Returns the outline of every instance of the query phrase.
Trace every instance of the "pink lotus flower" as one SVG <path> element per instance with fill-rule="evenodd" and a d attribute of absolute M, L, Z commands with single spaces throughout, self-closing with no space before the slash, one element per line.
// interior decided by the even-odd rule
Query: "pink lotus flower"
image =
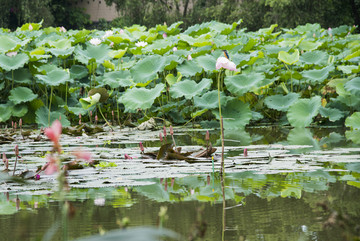
<path fill-rule="evenodd" d="M 102 41 L 98 38 L 92 38 L 90 41 L 91 44 L 95 46 L 96 46 L 100 44 L 101 44 Z"/>
<path fill-rule="evenodd" d="M 47 156 L 47 158 L 49 161 L 43 166 L 41 170 L 43 170 L 44 171 L 46 175 L 51 175 L 59 171 L 59 167 L 56 160 L 53 156 Z"/>
<path fill-rule="evenodd" d="M 59 28 L 59 32 L 64 32 L 64 33 L 68 30 L 64 29 L 66 28 L 62 26 L 62 27 Z"/>
<path fill-rule="evenodd" d="M 190 54 L 187 56 L 187 60 L 190 61 L 193 59 L 191 55 Z"/>
<path fill-rule="evenodd" d="M 220 69 L 222 68 L 227 69 L 233 71 L 237 71 L 235 63 L 234 63 L 228 59 L 224 57 L 219 57 L 216 62 L 216 69 Z"/>
<path fill-rule="evenodd" d="M 79 150 L 75 150 L 72 154 L 78 159 L 81 159 L 87 161 L 87 162 L 91 162 L 92 161 L 91 154 L 92 156 L 91 152 L 82 150 L 81 149 L 77 149 Z"/>
<path fill-rule="evenodd" d="M 134 159 L 132 157 L 127 154 L 124 155 L 125 159 Z"/>
<path fill-rule="evenodd" d="M 162 36 L 164 37 L 162 38 L 167 38 L 167 34 L 165 33 L 164 32 Z"/>
<path fill-rule="evenodd" d="M 33 29 L 33 27 L 30 23 L 28 28 L 31 32 Z"/>
<path fill-rule="evenodd" d="M 244 150 L 244 157 L 247 157 L 248 156 L 248 152 L 246 147 Z"/>
<path fill-rule="evenodd" d="M 58 148 L 60 147 L 59 142 L 60 137 L 62 130 L 62 126 L 60 121 L 59 120 L 55 120 L 50 128 L 49 127 L 44 130 L 45 135 L 54 143 L 54 147 Z"/>

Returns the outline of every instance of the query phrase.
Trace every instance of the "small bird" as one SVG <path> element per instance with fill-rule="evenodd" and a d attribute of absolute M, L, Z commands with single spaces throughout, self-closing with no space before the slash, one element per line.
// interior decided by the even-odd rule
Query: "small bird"
<path fill-rule="evenodd" d="M 229 55 L 227 51 L 228 50 L 222 50 L 224 54 L 225 58 L 229 59 Z"/>

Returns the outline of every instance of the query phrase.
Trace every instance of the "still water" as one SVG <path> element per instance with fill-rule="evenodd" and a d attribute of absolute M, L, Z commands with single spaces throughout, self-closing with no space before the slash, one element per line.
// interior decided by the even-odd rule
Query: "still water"
<path fill-rule="evenodd" d="M 40 240 L 51 237 L 47 240 L 64 240 L 64 225 L 68 227 L 66 236 L 71 240 L 116 229 L 128 222 L 129 228 L 141 226 L 158 226 L 160 222 L 159 211 L 167 207 L 166 217 L 161 226 L 174 231 L 182 236 L 181 240 L 195 240 L 194 236 L 203 236 L 199 240 L 354 240 L 360 236 L 360 163 L 359 149 L 355 143 L 347 141 L 341 132 L 329 130 L 324 131 L 308 130 L 293 134 L 289 131 L 279 134 L 279 130 L 263 130 L 255 129 L 240 133 L 228 133 L 228 144 L 237 140 L 241 141 L 242 145 L 241 149 L 227 148 L 226 173 L 223 182 L 218 172 L 218 163 L 212 170 L 212 164 L 199 164 L 200 171 L 194 167 L 198 164 L 167 164 L 166 168 L 155 167 L 152 162 L 137 172 L 127 172 L 120 177 L 115 174 L 128 165 L 109 168 L 98 173 L 86 172 L 69 175 L 71 189 L 66 198 L 71 210 L 67 223 L 62 223 L 61 206 L 57 195 L 46 185 L 52 178 L 42 177 L 43 183 L 32 181 L 27 184 L 1 184 L 0 203 L 0 240 Z M 184 143 L 199 145 L 201 135 L 185 132 L 178 136 L 179 144 Z M 126 151 L 136 157 L 135 142 L 120 143 Z M 97 147 L 100 151 L 116 148 L 120 145 L 113 141 Z M 107 181 L 95 185 L 92 179 L 84 176 L 95 176 L 102 174 Z M 242 152 L 245 145 L 248 149 L 248 157 L 244 157 Z M 286 149 L 288 146 L 296 144 L 305 146 Z M 294 143 L 292 135 L 297 136 L 299 143 Z M 281 147 L 269 146 L 281 143 Z M 31 170 L 31 163 L 25 164 Z M 26 153 L 27 146 L 21 150 Z M 153 172 L 159 168 L 162 172 Z M 222 186 L 226 194 L 224 199 Z M 108 175 L 110 169 L 114 174 Z"/>

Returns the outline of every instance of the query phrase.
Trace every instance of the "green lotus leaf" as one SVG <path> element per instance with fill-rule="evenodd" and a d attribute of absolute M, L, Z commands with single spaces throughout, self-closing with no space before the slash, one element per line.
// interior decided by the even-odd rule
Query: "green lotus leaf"
<path fill-rule="evenodd" d="M 352 129 L 350 130 L 360 130 L 360 112 L 357 112 L 353 113 L 350 117 L 346 118 L 345 122 L 345 126 L 349 127 L 350 128 Z"/>
<path fill-rule="evenodd" d="M 20 28 L 21 31 L 27 31 L 25 30 L 33 31 L 39 30 L 42 26 L 43 20 L 39 23 L 29 23 L 23 24 Z M 32 29 L 33 30 L 30 30 L 30 24 Z"/>
<path fill-rule="evenodd" d="M 49 126 L 48 117 L 49 113 L 49 109 L 44 106 L 43 106 L 38 109 L 37 109 L 35 113 L 36 117 L 36 122 L 39 126 L 40 127 L 47 127 Z M 67 119 L 66 115 L 58 111 L 51 111 L 50 114 L 50 124 L 52 123 L 57 119 L 59 120 L 60 118 L 60 121 L 63 127 L 65 127 L 70 126 L 71 122 Z"/>
<path fill-rule="evenodd" d="M 7 35 L 1 35 L 0 38 L 0 53 L 6 53 L 10 51 L 17 51 L 21 46 L 21 42 L 18 38 L 14 37 L 11 37 Z"/>
<path fill-rule="evenodd" d="M 73 79 L 70 79 L 70 75 L 67 71 L 63 70 L 57 70 L 57 69 L 49 72 L 45 75 L 35 75 L 36 77 L 37 78 L 43 82 L 44 84 L 52 86 L 59 86 L 60 84 L 64 84 L 67 82 L 73 82 Z"/>
<path fill-rule="evenodd" d="M 80 65 L 72 65 L 70 69 L 70 78 L 75 79 L 81 79 L 87 76 L 89 72 L 88 73 L 88 69 L 84 66 Z"/>
<path fill-rule="evenodd" d="M 318 114 L 321 104 L 321 98 L 320 96 L 316 96 L 309 99 L 300 99 L 296 101 L 293 105 L 289 107 L 287 114 L 287 120 L 288 118 L 290 124 L 295 127 L 305 127 L 309 126 L 312 122 L 312 118 L 316 116 Z"/>
<path fill-rule="evenodd" d="M 203 110 L 199 110 L 195 112 L 191 113 L 191 118 L 195 118 L 199 116 L 200 116 L 208 111 L 208 109 L 201 109 Z"/>
<path fill-rule="evenodd" d="M 20 53 L 15 56 L 11 57 L 4 55 L 0 55 L 0 67 L 6 71 L 16 70 L 17 69 L 21 68 L 26 64 L 29 62 L 29 58 L 26 54 L 22 53 Z"/>
<path fill-rule="evenodd" d="M 291 65 L 299 61 L 299 52 L 297 49 L 293 52 L 295 53 L 290 54 L 284 51 L 280 51 L 278 54 L 278 59 L 283 62 L 289 65 Z"/>
<path fill-rule="evenodd" d="M 48 41 L 48 45 L 57 49 L 61 49 L 64 50 L 68 49 L 72 47 L 71 40 L 64 38 L 60 38 L 59 40 L 53 41 Z"/>
<path fill-rule="evenodd" d="M 0 104 L 0 122 L 5 122 L 10 119 L 10 118 L 12 114 L 12 112 L 10 108 L 11 108 L 11 104 L 7 103 L 8 104 Z"/>
<path fill-rule="evenodd" d="M 125 93 L 119 98 L 118 102 L 123 103 L 125 107 L 125 112 L 134 111 L 140 109 L 144 110 L 150 108 L 154 102 L 157 97 L 161 94 L 164 89 L 165 85 L 161 83 L 155 86 L 155 88 L 151 89 L 141 88 L 137 88 L 127 89 Z"/>
<path fill-rule="evenodd" d="M 53 48 L 49 49 L 49 53 L 50 51 L 54 56 L 59 57 L 64 59 L 71 55 L 74 52 L 75 48 L 76 47 L 71 47 L 67 49 L 59 49 Z"/>
<path fill-rule="evenodd" d="M 308 128 L 293 128 L 295 129 L 291 129 L 289 133 L 287 138 L 288 144 L 293 145 L 308 145 L 313 146 L 314 149 L 319 149 L 319 144 L 317 140 L 313 138 L 313 136 L 311 132 Z"/>
<path fill-rule="evenodd" d="M 132 86 L 134 84 L 131 80 L 130 70 L 121 70 L 119 71 L 114 71 L 105 73 L 104 76 L 103 83 L 111 87 L 111 88 L 126 87 Z"/>
<path fill-rule="evenodd" d="M 247 74 L 242 74 L 231 76 L 226 76 L 224 82 L 228 90 L 233 94 L 240 96 L 250 91 L 254 91 L 260 87 L 262 83 L 266 76 L 262 73 L 258 73 L 252 72 Z"/>
<path fill-rule="evenodd" d="M 91 32 L 92 31 L 84 29 L 82 30 L 70 30 L 66 33 L 70 36 L 73 37 L 73 45 L 77 44 L 78 43 L 84 43 L 86 40 L 88 36 Z"/>
<path fill-rule="evenodd" d="M 297 93 L 290 93 L 286 95 L 275 95 L 269 96 L 265 98 L 264 102 L 269 108 L 274 109 L 280 111 L 287 111 L 290 106 L 297 101 L 300 95 Z"/>
<path fill-rule="evenodd" d="M 80 47 L 76 47 L 75 50 L 75 59 L 82 63 L 86 65 L 88 64 L 90 60 L 92 60 L 99 64 L 103 63 L 106 60 L 110 59 L 109 52 L 110 54 L 110 47 L 106 45 L 102 44 L 97 46 L 91 45 L 87 45 L 87 49 L 83 49 Z"/>
<path fill-rule="evenodd" d="M 343 59 L 345 60 L 349 60 L 353 58 L 358 57 L 360 56 L 360 50 L 358 50 L 348 55 Z"/>
<path fill-rule="evenodd" d="M 358 73 L 360 70 L 359 66 L 360 68 L 360 66 L 354 65 L 340 65 L 342 66 L 337 66 L 337 69 L 341 71 L 345 74 L 347 74 Z"/>
<path fill-rule="evenodd" d="M 79 100 L 81 104 L 84 109 L 87 109 L 94 105 L 95 105 L 100 102 L 101 94 L 99 93 L 97 93 L 95 94 L 85 98 L 80 98 L 80 100 Z"/>
<path fill-rule="evenodd" d="M 132 41 L 132 38 L 128 35 L 125 33 L 121 34 L 117 34 L 107 37 L 107 39 L 115 43 L 115 44 L 119 44 L 125 42 L 129 43 L 130 42 Z"/>
<path fill-rule="evenodd" d="M 165 58 L 164 58 L 159 55 L 150 55 L 152 56 L 148 56 L 141 60 L 136 63 L 131 69 L 131 74 L 135 83 L 145 83 L 156 78 L 157 77 L 157 73 L 163 71 L 163 70 L 165 66 Z"/>
<path fill-rule="evenodd" d="M 346 139 L 350 140 L 356 144 L 360 144 L 360 130 L 358 129 L 354 130 L 346 131 L 345 133 Z"/>
<path fill-rule="evenodd" d="M 195 60 L 199 66 L 203 68 L 206 71 L 215 71 L 216 69 L 216 58 L 214 56 L 210 55 L 203 55 L 205 56 L 200 56 L 195 59 Z"/>
<path fill-rule="evenodd" d="M 189 79 L 178 82 L 174 84 L 170 87 L 170 93 L 171 97 L 175 98 L 179 98 L 183 96 L 187 99 L 191 99 L 195 96 L 201 94 L 205 89 L 209 89 L 212 83 L 212 81 L 213 80 L 204 78 L 198 84 L 194 81 Z"/>
<path fill-rule="evenodd" d="M 193 61 L 184 61 L 184 63 L 178 66 L 177 69 L 182 75 L 186 77 L 191 76 L 189 77 L 194 76 L 198 73 L 200 73 L 204 70 L 198 64 Z"/>
<path fill-rule="evenodd" d="M 17 87 L 13 89 L 10 92 L 9 100 L 13 102 L 16 105 L 20 103 L 32 101 L 34 99 L 38 97 L 38 95 L 33 93 L 32 90 L 26 87 Z"/>
<path fill-rule="evenodd" d="M 271 34 L 278 25 L 279 24 L 272 24 L 270 27 L 266 28 L 262 28 L 258 30 L 259 35 L 263 35 L 267 36 Z"/>
<path fill-rule="evenodd" d="M 243 103 L 242 101 L 235 99 L 228 101 L 226 105 L 222 108 L 222 112 L 224 127 L 224 129 L 241 129 L 245 127 L 249 122 L 252 117 L 252 114 L 248 103 Z M 212 112 L 216 117 L 219 121 L 220 119 L 218 110 L 213 110 Z"/>
<path fill-rule="evenodd" d="M 328 66 L 321 69 L 317 69 L 309 70 L 301 72 L 302 76 L 307 79 L 313 82 L 318 82 L 320 83 L 324 81 L 328 76 L 330 72 L 334 70 L 334 66 Z"/>
<path fill-rule="evenodd" d="M 300 61 L 304 62 L 306 64 L 325 65 L 327 65 L 327 63 L 329 56 L 326 52 L 322 51 L 311 51 L 305 53 L 300 56 Z"/>
<path fill-rule="evenodd" d="M 347 82 L 344 86 L 345 90 L 350 92 L 352 94 L 356 96 L 360 96 L 360 77 L 355 77 L 357 78 L 354 78 Z"/>
<path fill-rule="evenodd" d="M 176 43 L 175 43 L 167 38 L 166 39 L 162 39 L 155 42 L 146 46 L 141 50 L 146 53 L 153 52 L 151 53 L 162 55 L 167 52 L 174 47 Z"/>
<path fill-rule="evenodd" d="M 21 104 L 13 106 L 11 111 L 13 116 L 18 117 L 22 117 L 28 112 L 28 108 L 27 105 L 23 104 Z"/>
<path fill-rule="evenodd" d="M 300 185 L 295 185 L 293 186 L 284 186 L 286 187 L 281 190 L 281 196 L 282 198 L 287 197 L 294 197 L 298 199 L 301 199 L 302 193 L 302 189 Z"/>
<path fill-rule="evenodd" d="M 218 91 L 216 90 L 211 90 L 213 91 L 208 91 L 201 96 L 202 97 L 196 96 L 194 96 L 194 106 L 195 106 L 202 109 L 214 109 L 219 108 L 218 99 Z M 226 104 L 231 98 L 226 96 L 222 91 L 220 94 L 220 101 L 222 105 L 226 105 Z"/>
<path fill-rule="evenodd" d="M 109 52 L 109 56 L 112 58 L 118 59 L 122 58 L 125 54 L 127 50 L 127 48 L 123 50 L 113 50 Z"/>
<path fill-rule="evenodd" d="M 19 68 L 21 69 L 17 69 L 12 72 L 8 72 L 5 77 L 6 79 L 10 80 L 14 79 L 14 82 L 18 83 L 27 84 L 31 84 L 32 82 L 32 76 L 29 70 L 30 69 L 24 68 Z"/>
<path fill-rule="evenodd" d="M 294 31 L 300 34 L 304 34 L 304 33 L 316 31 L 320 31 L 321 28 L 320 24 L 317 23 L 313 24 L 308 23 L 305 25 L 300 25 L 295 28 Z"/>
<path fill-rule="evenodd" d="M 343 112 L 338 109 L 332 108 L 326 108 L 321 106 L 319 110 L 320 115 L 327 118 L 332 122 L 336 122 L 335 121 L 339 120 L 344 117 L 344 112 Z"/>
<path fill-rule="evenodd" d="M 287 46 L 284 47 L 276 45 L 269 44 L 269 45 L 262 46 L 262 49 L 264 49 L 264 51 L 268 56 L 273 57 L 277 57 L 279 52 L 282 51 L 287 52 L 292 48 Z"/>
<path fill-rule="evenodd" d="M 318 41 L 315 42 L 313 41 L 304 40 L 299 44 L 299 48 L 302 50 L 307 51 L 311 51 L 315 50 L 320 47 L 323 43 Z"/>
<path fill-rule="evenodd" d="M 64 106 L 65 109 L 71 113 L 77 116 L 79 116 L 79 114 L 84 115 L 86 115 L 88 112 L 89 111 L 81 107 L 72 106 L 74 107 L 72 107 Z"/>
<path fill-rule="evenodd" d="M 0 85 L 0 90 L 3 90 L 5 86 L 5 82 L 1 82 Z M 0 74 L 0 79 L 2 77 Z"/>
<path fill-rule="evenodd" d="M 182 76 L 180 72 L 178 72 L 176 78 L 173 74 L 169 74 L 165 77 L 166 81 L 170 87 L 174 84 L 178 82 L 182 79 Z"/>

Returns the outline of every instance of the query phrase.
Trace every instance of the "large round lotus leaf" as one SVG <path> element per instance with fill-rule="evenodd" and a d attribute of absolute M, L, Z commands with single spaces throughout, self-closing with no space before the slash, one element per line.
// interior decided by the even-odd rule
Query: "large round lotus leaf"
<path fill-rule="evenodd" d="M 218 92 L 217 90 L 213 90 L 205 93 L 200 97 L 198 96 L 194 96 L 194 106 L 195 106 L 202 109 L 215 109 L 219 107 L 218 100 Z M 226 105 L 227 101 L 232 97 L 227 97 L 222 91 L 220 94 L 220 101 L 222 105 Z"/>
<path fill-rule="evenodd" d="M 318 41 L 314 42 L 314 41 L 303 40 L 299 45 L 299 48 L 302 50 L 306 51 L 310 51 L 315 50 L 320 47 L 323 43 Z"/>
<path fill-rule="evenodd" d="M 13 102 L 15 105 L 24 102 L 28 102 L 38 97 L 38 95 L 33 93 L 32 90 L 26 87 L 17 87 L 13 89 L 10 92 L 9 100 Z"/>
<path fill-rule="evenodd" d="M 274 109 L 280 111 L 287 111 L 290 106 L 299 99 L 299 94 L 293 92 L 286 95 L 274 95 L 266 97 L 264 102 L 269 108 Z"/>
<path fill-rule="evenodd" d="M 61 49 L 65 50 L 71 48 L 72 44 L 71 45 L 71 40 L 65 38 L 61 38 L 61 39 L 55 41 L 51 41 L 51 39 L 48 43 L 48 45 L 57 49 Z"/>
<path fill-rule="evenodd" d="M 10 36 L 5 35 L 1 35 L 0 38 L 0 53 L 5 53 L 11 51 L 15 51 L 17 50 L 21 47 L 21 43 L 19 39 L 10 37 Z"/>
<path fill-rule="evenodd" d="M 348 140 L 350 140 L 356 144 L 360 144 L 360 130 L 358 129 L 354 130 L 347 131 L 346 130 L 345 135 Z"/>
<path fill-rule="evenodd" d="M 104 76 L 103 83 L 111 87 L 112 89 L 120 87 L 128 87 L 134 84 L 133 83 L 131 80 L 130 70 L 120 70 L 118 71 L 114 71 L 105 73 Z"/>
<path fill-rule="evenodd" d="M 356 96 L 360 96 L 360 77 L 356 77 L 349 81 L 344 85 L 345 90 L 349 91 L 351 93 Z"/>
<path fill-rule="evenodd" d="M 330 121 L 334 122 L 344 117 L 344 112 L 343 112 L 338 109 L 332 108 L 328 108 L 320 107 L 319 112 L 323 117 L 329 118 Z"/>
<path fill-rule="evenodd" d="M 323 51 L 310 51 L 312 52 L 307 52 L 301 55 L 300 57 L 300 61 L 304 62 L 306 64 L 325 65 L 326 65 L 329 57 L 327 53 Z"/>
<path fill-rule="evenodd" d="M 128 44 L 131 40 L 131 39 L 128 35 L 124 33 L 125 34 L 120 34 L 114 35 L 107 37 L 107 39 L 115 43 L 115 44 L 119 44 L 123 42 L 128 42 Z"/>
<path fill-rule="evenodd" d="M 284 51 L 280 51 L 278 54 L 278 59 L 283 62 L 289 65 L 291 65 L 299 61 L 299 52 L 297 49 L 293 52 L 295 53 L 290 54 Z"/>
<path fill-rule="evenodd" d="M 148 53 L 148 52 L 152 52 L 155 54 L 163 55 L 163 54 L 167 52 L 174 47 L 176 43 L 167 39 L 162 39 L 157 41 L 152 44 L 148 45 L 142 49 L 143 52 Z"/>
<path fill-rule="evenodd" d="M 340 65 L 342 66 L 337 66 L 337 69 L 341 71 L 345 74 L 349 74 L 356 73 L 360 72 L 360 66 L 356 65 Z"/>
<path fill-rule="evenodd" d="M 250 109 L 249 104 L 248 104 L 236 99 L 228 101 L 226 105 L 222 107 L 222 112 L 224 127 L 224 129 L 241 129 L 245 127 L 249 122 L 252 117 L 252 114 Z M 219 114 L 219 110 L 213 110 L 212 112 L 216 117 L 219 121 L 220 119 Z"/>
<path fill-rule="evenodd" d="M 200 67 L 197 63 L 192 60 L 193 61 L 183 61 L 185 62 L 177 67 L 177 71 L 181 73 L 182 75 L 186 77 L 190 76 L 194 76 L 198 73 L 201 73 L 202 71 L 202 67 Z"/>
<path fill-rule="evenodd" d="M 360 56 L 360 50 L 358 50 L 348 55 L 343 59 L 345 60 L 349 60 L 356 57 Z"/>
<path fill-rule="evenodd" d="M 31 84 L 32 82 L 32 76 L 28 68 L 19 68 L 21 69 L 17 69 L 12 72 L 8 72 L 6 75 L 6 79 L 10 80 L 15 79 L 13 80 L 17 83 L 27 84 Z"/>
<path fill-rule="evenodd" d="M 8 109 L 12 106 L 8 104 L 0 104 L 0 122 L 5 122 L 11 117 L 12 113 L 13 112 Z"/>
<path fill-rule="evenodd" d="M 96 94 L 97 93 L 98 93 L 102 96 L 101 97 L 99 100 L 100 103 L 102 103 L 106 102 L 109 97 L 109 95 L 106 89 L 104 88 L 95 88 L 91 89 L 88 93 L 88 96 L 92 96 Z"/>
<path fill-rule="evenodd" d="M 195 59 L 195 60 L 199 66 L 203 68 L 206 71 L 212 71 L 216 70 L 216 58 L 214 56 L 210 55 L 203 55 L 205 56 L 200 56 Z"/>
<path fill-rule="evenodd" d="M 77 47 L 75 49 L 75 59 L 84 64 L 87 65 L 90 60 L 92 60 L 96 61 L 96 63 L 100 64 L 104 62 L 106 60 L 110 59 L 110 58 L 109 54 L 110 50 L 109 46 L 102 44 L 97 46 L 92 45 L 88 45 L 86 49 L 81 49 L 83 48 Z"/>
<path fill-rule="evenodd" d="M 52 54 L 57 57 L 64 58 L 62 59 L 66 58 L 74 52 L 75 48 L 76 47 L 71 47 L 67 49 L 60 49 L 52 48 L 48 50 L 52 53 L 50 54 Z"/>
<path fill-rule="evenodd" d="M 0 55 L 0 67 L 6 71 L 9 71 L 14 70 L 22 67 L 29 62 L 29 58 L 26 54 L 20 53 L 15 56 L 11 57 L 4 55 Z"/>
<path fill-rule="evenodd" d="M 179 98 L 183 96 L 187 99 L 192 99 L 193 97 L 202 93 L 204 89 L 209 89 L 212 83 L 212 81 L 213 80 L 204 78 L 198 83 L 192 80 L 185 80 L 178 82 L 174 84 L 170 87 L 170 93 L 171 97 L 175 98 Z"/>
<path fill-rule="evenodd" d="M 75 79 L 81 79 L 87 76 L 88 74 L 88 70 L 85 66 L 81 65 L 72 65 L 70 69 L 70 78 Z"/>
<path fill-rule="evenodd" d="M 127 48 L 123 50 L 113 50 L 109 52 L 109 55 L 112 59 L 113 58 L 119 59 L 123 57 L 127 50 Z"/>
<path fill-rule="evenodd" d="M 118 102 L 123 103 L 125 107 L 125 111 L 127 112 L 132 111 L 139 109 L 147 109 L 151 107 L 155 100 L 161 93 L 164 89 L 165 85 L 161 83 L 156 85 L 155 88 L 151 89 L 141 88 L 137 88 L 127 89 L 125 93 L 119 98 Z"/>
<path fill-rule="evenodd" d="M 12 107 L 12 111 L 11 111 L 13 116 L 18 117 L 22 117 L 28 112 L 28 108 L 26 104 L 18 104 L 20 105 L 16 105 Z"/>
<path fill-rule="evenodd" d="M 63 127 L 71 126 L 70 125 L 71 123 L 70 122 L 64 114 L 58 111 L 51 111 L 50 114 L 50 124 L 48 121 L 49 109 L 44 106 L 43 106 L 38 109 L 37 109 L 35 113 L 36 117 L 36 122 L 39 126 L 40 127 L 47 127 L 51 125 L 51 123 L 57 119 L 60 119 L 60 121 Z"/>
<path fill-rule="evenodd" d="M 284 47 L 276 45 L 270 44 L 268 45 L 261 46 L 263 47 L 261 48 L 265 50 L 264 51 L 268 56 L 273 57 L 277 57 L 279 52 L 282 51 L 287 52 L 292 48 L 287 46 Z"/>
<path fill-rule="evenodd" d="M 354 113 L 349 117 L 345 120 L 345 126 L 349 127 L 350 128 L 353 130 L 360 130 L 360 112 L 356 112 Z"/>
<path fill-rule="evenodd" d="M 309 99 L 300 99 L 296 101 L 293 105 L 289 107 L 287 114 L 287 120 L 288 118 L 290 124 L 295 127 L 305 127 L 309 126 L 312 122 L 312 118 L 316 116 L 318 114 L 321 104 L 321 98 L 320 96 L 316 96 Z"/>
<path fill-rule="evenodd" d="M 308 80 L 309 80 L 312 82 L 318 82 L 320 83 L 324 81 L 328 76 L 330 72 L 334 70 L 334 66 L 328 66 L 321 69 L 317 69 L 309 70 L 301 72 L 302 76 Z"/>
<path fill-rule="evenodd" d="M 71 82 L 74 80 L 70 79 L 70 75 L 67 71 L 63 70 L 54 70 L 49 72 L 45 75 L 35 75 L 38 79 L 42 81 L 45 85 L 55 86 L 59 86 L 60 84 L 64 84 L 67 82 Z"/>
<path fill-rule="evenodd" d="M 141 60 L 136 63 L 131 69 L 131 74 L 135 83 L 145 83 L 156 78 L 157 76 L 157 72 L 162 72 L 165 66 L 165 58 L 164 58 L 159 55 L 150 55 L 152 56 L 148 56 Z"/>
<path fill-rule="evenodd" d="M 240 96 L 250 91 L 254 91 L 261 86 L 262 81 L 265 79 L 265 75 L 263 73 L 259 73 L 249 72 L 251 73 L 242 74 L 231 76 L 226 76 L 224 81 L 227 88 L 232 94 Z"/>

